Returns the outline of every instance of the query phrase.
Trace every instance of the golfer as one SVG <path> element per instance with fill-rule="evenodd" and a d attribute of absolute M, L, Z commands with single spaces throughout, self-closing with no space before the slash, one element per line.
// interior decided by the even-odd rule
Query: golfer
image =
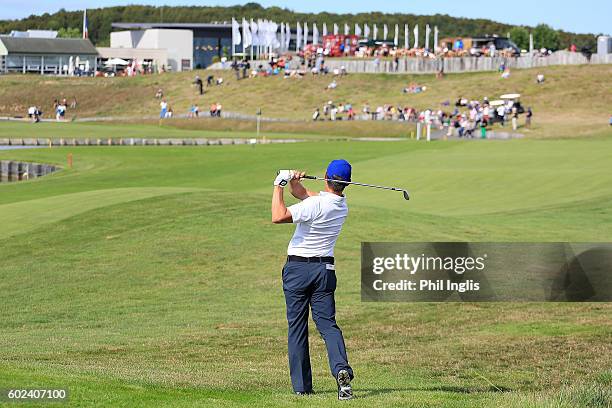
<path fill-rule="evenodd" d="M 318 193 L 305 189 L 299 180 L 306 174 L 298 171 L 282 170 L 275 179 L 271 210 L 273 223 L 293 223 L 297 224 L 294 234 L 289 244 L 287 260 L 282 272 L 283 287 L 286 303 L 288 326 L 288 348 L 290 372 L 294 392 L 299 395 L 313 394 L 308 335 L 309 308 L 312 309 L 313 319 L 326 345 L 331 372 L 335 379 L 338 387 L 338 399 L 343 400 L 351 399 L 353 395 L 350 383 L 353 378 L 353 372 L 348 363 L 345 345 L 342 333 L 335 320 L 335 305 L 334 294 L 336 287 L 336 281 L 334 261 L 334 246 L 348 213 L 345 196 L 342 194 L 346 184 L 334 182 L 326 182 L 325 190 Z M 346 181 L 351 181 L 351 166 L 346 160 L 334 160 L 328 166 L 325 178 Z M 287 208 L 284 202 L 283 192 L 286 185 L 290 186 L 292 195 L 303 201 Z"/>

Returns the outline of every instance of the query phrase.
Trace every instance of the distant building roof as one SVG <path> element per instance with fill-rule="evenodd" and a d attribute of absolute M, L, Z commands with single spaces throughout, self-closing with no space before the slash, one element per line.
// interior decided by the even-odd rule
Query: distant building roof
<path fill-rule="evenodd" d="M 50 30 L 35 30 L 19 31 L 13 30 L 9 35 L 10 37 L 29 38 L 57 38 L 58 32 Z"/>
<path fill-rule="evenodd" d="M 0 36 L 0 42 L 2 42 L 9 54 L 34 54 L 38 55 L 43 54 L 50 55 L 54 54 L 77 55 L 97 55 L 98 53 L 96 49 L 90 41 L 86 39 L 42 38 L 25 38 L 4 36 Z"/>
<path fill-rule="evenodd" d="M 231 23 L 124 23 L 118 22 L 120 23 L 111 23 L 112 28 L 131 29 L 193 29 L 231 29 L 232 27 Z"/>

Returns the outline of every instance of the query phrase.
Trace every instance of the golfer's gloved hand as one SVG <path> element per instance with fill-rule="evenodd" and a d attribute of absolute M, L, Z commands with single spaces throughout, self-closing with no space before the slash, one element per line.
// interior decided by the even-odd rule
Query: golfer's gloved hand
<path fill-rule="evenodd" d="M 274 186 L 276 186 L 285 187 L 288 183 L 293 177 L 293 172 L 290 170 L 280 170 L 275 180 L 274 181 Z"/>
<path fill-rule="evenodd" d="M 292 176 L 291 182 L 294 183 L 299 183 L 302 178 L 306 175 L 306 173 L 298 170 L 291 170 Z"/>

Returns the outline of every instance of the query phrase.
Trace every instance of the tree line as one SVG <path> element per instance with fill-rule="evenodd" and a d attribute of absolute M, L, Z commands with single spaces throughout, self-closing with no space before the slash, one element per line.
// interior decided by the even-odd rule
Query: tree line
<path fill-rule="evenodd" d="M 383 24 L 388 24 L 390 34 L 393 33 L 395 24 L 399 24 L 402 34 L 404 24 L 409 24 L 411 28 L 418 24 L 423 34 L 425 25 L 438 26 L 441 38 L 447 37 L 493 35 L 506 36 L 509 32 L 512 38 L 522 49 L 527 49 L 529 32 L 534 33 L 535 48 L 564 49 L 575 43 L 579 50 L 585 48 L 596 49 L 596 36 L 592 34 L 576 34 L 554 29 L 542 24 L 534 28 L 525 26 L 515 26 L 486 19 L 474 19 L 453 17 L 445 14 L 422 16 L 410 14 L 373 12 L 352 14 L 318 13 L 298 13 L 285 8 L 275 7 L 263 7 L 257 3 L 249 3 L 230 7 L 190 6 L 147 6 L 135 5 L 88 9 L 89 37 L 94 44 L 100 46 L 108 46 L 110 42 L 111 22 L 155 22 L 178 23 L 230 22 L 232 17 L 252 19 L 264 18 L 278 22 L 287 22 L 293 25 L 298 22 L 318 23 L 319 29 L 324 21 L 330 29 L 334 23 L 339 25 L 343 33 L 343 23 L 349 24 L 353 33 L 354 24 L 378 25 L 380 34 Z M 13 30 L 42 29 L 58 30 L 63 37 L 80 36 L 82 24 L 82 11 L 67 11 L 62 9 L 52 14 L 33 15 L 19 20 L 0 20 L 0 33 L 7 33 Z"/>

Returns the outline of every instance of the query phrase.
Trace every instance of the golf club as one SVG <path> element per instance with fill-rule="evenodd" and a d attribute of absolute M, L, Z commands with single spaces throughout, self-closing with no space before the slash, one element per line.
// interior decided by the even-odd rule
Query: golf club
<path fill-rule="evenodd" d="M 409 194 L 407 190 L 395 187 L 391 187 L 375 185 L 356 182 L 349 182 L 340 180 L 328 179 L 320 177 L 306 175 L 301 178 L 308 179 L 326 181 L 338 182 L 339 183 L 355 185 L 374 188 L 381 189 L 396 191 L 402 192 L 405 200 L 409 200 Z"/>

